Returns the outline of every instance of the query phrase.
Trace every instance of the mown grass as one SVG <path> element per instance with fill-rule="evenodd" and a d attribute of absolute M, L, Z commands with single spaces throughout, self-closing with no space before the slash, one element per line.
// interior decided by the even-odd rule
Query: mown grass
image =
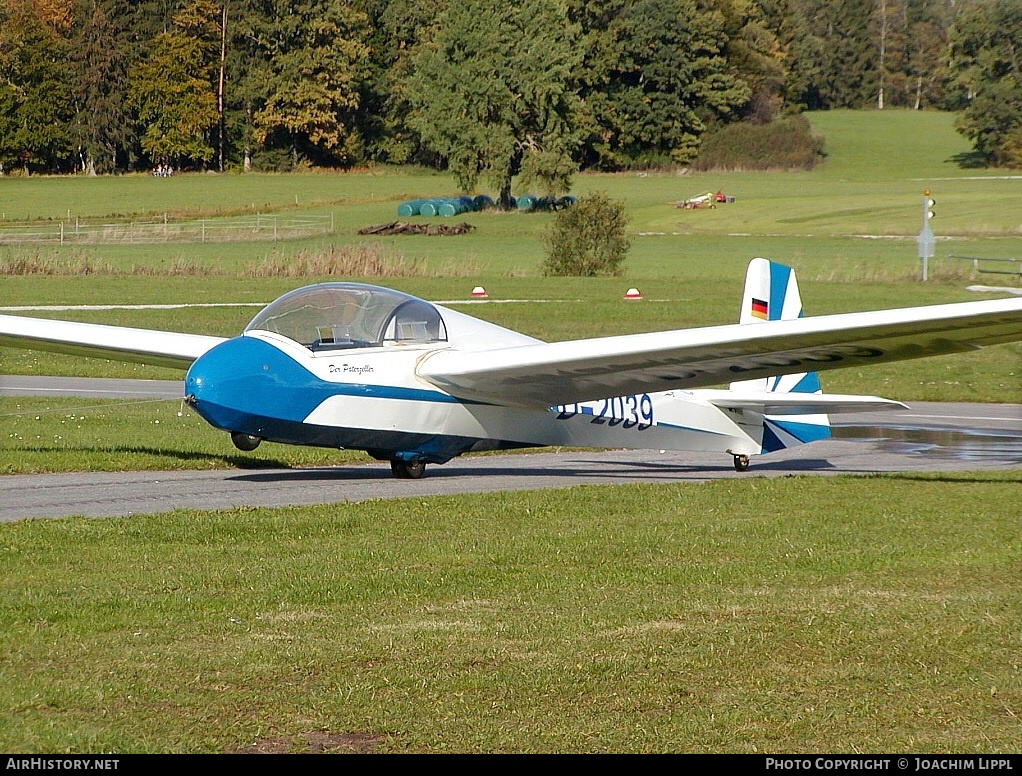
<path fill-rule="evenodd" d="M 348 173 L 322 172 L 296 175 L 264 173 L 219 175 L 210 173 L 179 174 L 169 178 L 158 178 L 145 174 L 89 177 L 35 176 L 28 178 L 10 177 L 0 180 L 1 203 L 0 223 L 37 220 L 118 219 L 168 215 L 180 218 L 267 212 L 377 201 L 395 201 L 412 196 L 422 187 L 451 186 L 447 176 L 425 170 L 376 168 Z"/>
<path fill-rule="evenodd" d="M 723 481 L 702 485 L 579 487 L 561 491 L 370 502 L 307 508 L 187 512 L 109 520 L 35 520 L 0 526 L 5 659 L 0 664 L 0 749 L 11 752 L 230 752 L 272 747 L 303 752 L 310 737 L 361 742 L 379 752 L 859 752 L 1008 753 L 1017 751 L 1022 694 L 1018 621 L 1022 606 L 1017 515 L 1018 471 L 999 474 Z"/>
<path fill-rule="evenodd" d="M 0 475 L 70 471 L 123 471 L 318 466 L 370 460 L 363 453 L 271 444 L 262 445 L 255 453 L 241 453 L 230 443 L 228 435 L 213 429 L 179 401 L 143 400 L 105 401 L 27 397 L 0 398 L 0 426 L 4 431 L 0 441 Z"/>
<path fill-rule="evenodd" d="M 943 255 L 968 244 L 970 248 L 1022 253 L 1022 184 L 1015 176 L 959 168 L 953 160 L 969 149 L 966 141 L 954 132 L 952 115 L 905 111 L 864 112 L 836 111 L 812 114 L 811 122 L 826 135 L 827 162 L 808 172 L 586 174 L 576 177 L 575 194 L 598 190 L 625 201 L 633 234 L 658 234 L 664 239 L 636 241 L 624 269 L 627 276 L 639 278 L 687 273 L 713 258 L 712 272 L 729 272 L 762 250 L 783 261 L 819 254 L 821 265 L 853 274 L 864 259 L 876 271 L 915 264 L 915 237 L 921 226 L 922 191 L 930 188 L 938 204 L 933 226 Z M 0 211 L 6 219 L 34 217 L 54 220 L 172 213 L 204 217 L 250 210 L 296 209 L 312 213 L 333 213 L 337 232 L 330 242 L 359 242 L 358 228 L 395 220 L 397 203 L 408 197 L 455 193 L 452 179 L 440 173 L 384 168 L 367 171 L 313 175 L 182 175 L 167 180 L 135 175 L 112 178 L 12 178 L 0 180 Z M 452 238 L 398 236 L 389 241 L 411 260 L 475 259 L 483 275 L 537 275 L 543 253 L 541 237 L 551 218 L 550 214 L 489 212 L 464 216 L 478 228 L 473 234 Z M 181 255 L 235 269 L 275 251 L 286 255 L 324 242 L 311 239 L 274 247 L 272 243 L 209 245 L 106 246 L 95 249 L 99 258 L 125 268 L 139 263 L 168 264 Z M 667 204 L 718 187 L 738 200 L 714 210 L 682 211 Z"/>

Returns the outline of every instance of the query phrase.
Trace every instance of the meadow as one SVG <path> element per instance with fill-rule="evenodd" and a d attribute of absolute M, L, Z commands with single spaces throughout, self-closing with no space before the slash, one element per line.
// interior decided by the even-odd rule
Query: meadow
<path fill-rule="evenodd" d="M 4 752 L 466 752 L 1017 753 L 1022 696 L 1017 495 L 1022 479 L 1016 471 L 981 475 L 758 479 L 658 486 L 580 487 L 557 491 L 343 503 L 318 507 L 187 512 L 109 519 L 28 520 L 0 527 L 0 627 L 6 652 L 0 666 L 0 747 Z"/>
<path fill-rule="evenodd" d="M 166 752 L 854 752 L 1017 753 L 1022 696 L 1017 467 L 993 473 L 760 479 L 750 477 L 698 485 L 643 485 L 336 504 L 305 508 L 179 512 L 101 520 L 43 519 L 0 525 L 0 635 L 0 751 L 37 753 Z M 827 161 L 811 172 L 578 175 L 573 193 L 600 190 L 627 203 L 632 247 L 619 278 L 557 279 L 539 275 L 548 214 L 484 213 L 465 215 L 476 231 L 457 237 L 362 238 L 360 228 L 393 220 L 403 199 L 455 191 L 443 173 L 389 169 L 295 175 L 185 175 L 168 178 L 0 178 L 0 231 L 41 223 L 233 217 L 245 213 L 331 214 L 335 235 L 283 242 L 0 246 L 0 266 L 34 264 L 36 273 L 0 275 L 0 306 L 259 303 L 324 276 L 295 277 L 286 269 L 341 246 L 367 246 L 413 273 L 360 279 L 459 304 L 480 284 L 493 299 L 524 301 L 458 308 L 549 340 L 735 321 L 746 262 L 761 255 L 796 266 L 807 314 L 979 299 L 971 284 L 1019 286 L 1018 277 L 971 274 L 971 263 L 949 256 L 1022 257 L 1022 178 L 1009 172 L 966 169 L 955 162 L 969 150 L 944 113 L 838 111 L 810 117 L 827 138 Z M 365 456 L 269 445 L 244 456 L 177 402 L 122 403 L 20 397 L 0 399 L 0 472 L 341 465 Z M 1022 346 L 1004 345 L 974 353 L 824 375 L 826 389 L 918 400 L 1022 401 Z M 257 307 L 35 311 L 28 314 L 227 335 L 242 329 Z M 171 370 L 0 348 L 0 373 L 175 378 Z M 914 241 L 927 188 L 936 200 L 937 255 L 923 284 Z M 712 210 L 681 211 L 670 203 L 719 188 L 736 200 Z M 621 299 L 630 285 L 642 289 L 643 302 Z"/>

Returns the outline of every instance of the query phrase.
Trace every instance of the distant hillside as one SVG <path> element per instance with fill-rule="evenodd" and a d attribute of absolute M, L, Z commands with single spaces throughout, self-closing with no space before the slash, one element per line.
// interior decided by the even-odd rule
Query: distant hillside
<path fill-rule="evenodd" d="M 954 130 L 954 114 L 945 112 L 901 110 L 833 110 L 806 113 L 813 127 L 823 134 L 826 161 L 817 167 L 818 174 L 852 180 L 903 179 L 907 177 L 934 177 L 956 173 L 961 169 L 954 159 L 972 150 L 969 141 Z"/>

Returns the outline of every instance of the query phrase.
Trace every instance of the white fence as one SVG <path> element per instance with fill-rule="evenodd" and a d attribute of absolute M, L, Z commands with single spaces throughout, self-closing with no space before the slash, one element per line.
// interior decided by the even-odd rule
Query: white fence
<path fill-rule="evenodd" d="M 265 215 L 185 221 L 162 220 L 101 224 L 88 224 L 78 219 L 53 223 L 0 227 L 0 244 L 48 243 L 65 244 L 79 244 L 189 242 L 272 241 L 329 234 L 334 232 L 333 214 L 320 216 L 314 215 L 288 217 Z"/>
<path fill-rule="evenodd" d="M 1005 258 L 975 257 L 955 255 L 949 255 L 949 258 L 971 261 L 974 273 L 999 274 L 1015 275 L 1022 279 L 1022 258 Z"/>

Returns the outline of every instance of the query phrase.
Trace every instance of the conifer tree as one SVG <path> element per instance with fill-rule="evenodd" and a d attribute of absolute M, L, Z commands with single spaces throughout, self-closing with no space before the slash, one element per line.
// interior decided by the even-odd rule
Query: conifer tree
<path fill-rule="evenodd" d="M 76 25 L 72 54 L 74 91 L 76 110 L 74 129 L 81 163 L 88 174 L 112 172 L 118 168 L 118 155 L 124 155 L 130 143 L 132 119 L 128 110 L 126 51 L 122 30 L 108 11 L 116 2 L 93 0 Z"/>

